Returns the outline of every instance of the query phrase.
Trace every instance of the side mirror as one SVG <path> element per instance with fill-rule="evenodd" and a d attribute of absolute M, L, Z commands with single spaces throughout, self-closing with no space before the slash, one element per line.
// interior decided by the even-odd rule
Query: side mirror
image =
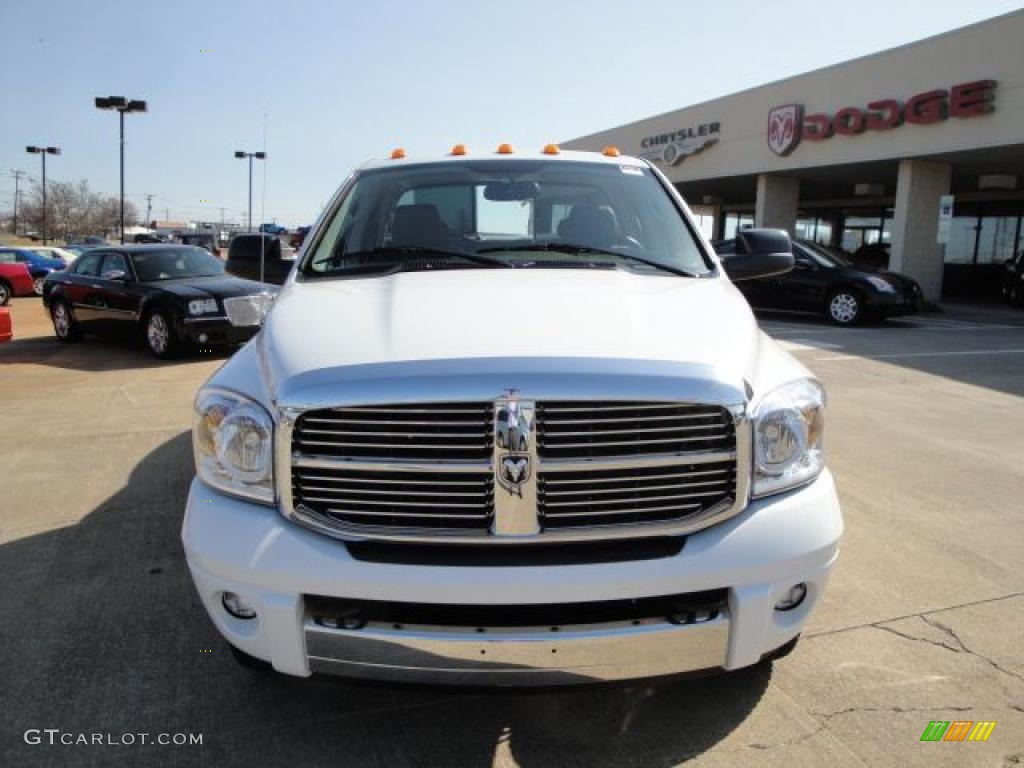
<path fill-rule="evenodd" d="M 126 273 L 121 270 L 114 269 L 103 273 L 102 277 L 106 280 L 117 281 L 124 281 L 126 278 Z"/>
<path fill-rule="evenodd" d="M 793 269 L 795 261 L 792 252 L 792 244 L 788 233 L 780 229 L 750 229 L 737 232 L 736 243 L 736 254 L 722 259 L 723 268 L 734 282 L 762 278 L 784 274 Z"/>

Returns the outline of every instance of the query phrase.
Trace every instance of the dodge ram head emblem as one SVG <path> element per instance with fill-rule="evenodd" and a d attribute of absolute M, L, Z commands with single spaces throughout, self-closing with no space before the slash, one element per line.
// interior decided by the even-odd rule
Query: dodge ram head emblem
<path fill-rule="evenodd" d="M 516 487 L 520 485 L 529 478 L 530 470 L 530 461 L 528 456 L 514 455 L 507 455 L 502 459 L 500 470 L 501 478 L 504 484 L 509 487 Z"/>
<path fill-rule="evenodd" d="M 791 153 L 800 142 L 802 135 L 802 127 L 803 109 L 801 105 L 790 104 L 776 107 L 769 112 L 767 131 L 767 142 L 770 149 L 778 155 L 785 156 Z"/>

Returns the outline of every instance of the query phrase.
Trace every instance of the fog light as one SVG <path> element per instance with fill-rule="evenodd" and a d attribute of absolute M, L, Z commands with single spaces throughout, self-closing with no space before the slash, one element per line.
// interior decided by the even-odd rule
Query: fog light
<path fill-rule="evenodd" d="M 202 333 L 198 335 L 198 340 L 200 344 L 204 344 L 208 341 L 208 337 L 206 333 Z"/>
<path fill-rule="evenodd" d="M 789 588 L 785 596 L 776 603 L 774 607 L 779 611 L 789 611 L 799 606 L 805 598 L 807 593 L 807 585 L 804 583 L 799 583 Z"/>
<path fill-rule="evenodd" d="M 231 615 L 236 618 L 244 620 L 252 619 L 256 617 L 256 611 L 242 601 L 238 595 L 232 592 L 224 592 L 222 596 L 222 604 L 225 610 Z"/>

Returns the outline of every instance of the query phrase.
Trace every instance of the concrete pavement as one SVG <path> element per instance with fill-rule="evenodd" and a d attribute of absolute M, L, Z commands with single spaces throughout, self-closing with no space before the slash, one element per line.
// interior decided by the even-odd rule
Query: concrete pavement
<path fill-rule="evenodd" d="M 224 359 L 201 354 L 170 364 L 152 362 L 141 345 L 87 341 L 64 349 L 56 343 L 36 298 L 13 301 L 16 341 L 0 348 L 0 474 L 0 575 L 0 763 L 7 765 L 234 765 L 278 765 L 557 766 L 784 765 L 998 766 L 1024 763 L 1024 564 L 1020 555 L 1024 529 L 1024 313 L 965 309 L 854 329 L 839 329 L 797 316 L 765 315 L 762 324 L 822 378 L 829 390 L 828 451 L 848 526 L 840 565 L 808 633 L 791 657 L 730 676 L 567 691 L 492 693 L 370 686 L 329 679 L 300 680 L 248 672 L 234 664 L 195 597 L 177 537 L 192 463 L 189 435 L 193 391 Z M 202 733 L 202 746 L 94 745 L 26 745 L 25 730 L 49 728 L 73 734 Z M 920 743 L 929 720 L 997 720 L 987 743 Z"/>

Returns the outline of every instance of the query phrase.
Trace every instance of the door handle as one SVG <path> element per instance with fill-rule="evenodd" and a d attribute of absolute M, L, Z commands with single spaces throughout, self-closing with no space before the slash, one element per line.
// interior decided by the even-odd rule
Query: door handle
<path fill-rule="evenodd" d="M 91 284 L 91 287 L 95 289 L 101 289 L 104 287 L 100 284 Z"/>

